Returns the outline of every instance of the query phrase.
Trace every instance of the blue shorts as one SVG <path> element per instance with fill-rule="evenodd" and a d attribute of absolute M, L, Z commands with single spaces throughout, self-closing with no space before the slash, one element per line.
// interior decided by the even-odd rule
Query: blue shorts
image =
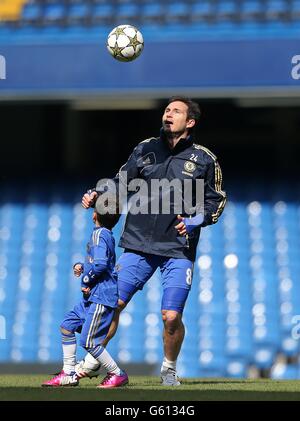
<path fill-rule="evenodd" d="M 182 313 L 189 292 L 191 288 L 193 271 L 193 262 L 187 259 L 173 258 L 125 250 L 119 259 L 115 268 L 118 278 L 118 282 L 119 298 L 126 303 L 128 303 L 137 290 L 142 290 L 144 286 L 154 273 L 159 266 L 162 278 L 163 292 L 161 310 L 173 310 Z"/>
<path fill-rule="evenodd" d="M 101 344 L 108 332 L 114 313 L 115 309 L 98 304 L 83 300 L 74 307 L 71 311 L 67 313 L 61 325 L 61 327 L 73 333 L 77 332 L 81 332 L 80 341 L 80 345 L 85 348 L 93 348 L 96 346 Z"/>

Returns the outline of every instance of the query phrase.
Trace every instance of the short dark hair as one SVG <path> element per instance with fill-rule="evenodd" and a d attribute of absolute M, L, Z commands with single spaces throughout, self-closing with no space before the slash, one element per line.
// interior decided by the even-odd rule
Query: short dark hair
<path fill-rule="evenodd" d="M 105 195 L 105 200 L 102 200 L 101 197 L 102 195 L 99 196 L 96 202 L 94 211 L 96 212 L 97 221 L 98 221 L 100 225 L 110 230 L 118 223 L 121 214 L 120 209 L 118 202 L 114 196 L 112 195 L 107 196 L 107 192 Z"/>
<path fill-rule="evenodd" d="M 168 101 L 168 105 L 173 102 L 178 101 L 182 102 L 187 105 L 188 109 L 187 115 L 188 119 L 194 119 L 196 124 L 197 124 L 199 120 L 201 115 L 201 111 L 198 103 L 194 101 L 189 98 L 182 96 L 172 96 Z"/>

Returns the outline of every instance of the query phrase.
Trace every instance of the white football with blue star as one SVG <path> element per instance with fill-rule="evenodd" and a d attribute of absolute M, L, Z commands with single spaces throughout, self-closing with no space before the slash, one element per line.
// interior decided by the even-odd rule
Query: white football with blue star
<path fill-rule="evenodd" d="M 107 48 L 112 57 L 117 60 L 127 62 L 135 60 L 141 53 L 144 47 L 144 42 L 143 37 L 141 33 L 138 29 L 131 25 L 119 25 L 110 32 L 107 39 Z"/>

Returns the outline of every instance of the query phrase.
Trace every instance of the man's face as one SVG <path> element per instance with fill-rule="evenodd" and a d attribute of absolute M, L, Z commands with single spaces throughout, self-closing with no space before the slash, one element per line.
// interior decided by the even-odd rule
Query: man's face
<path fill-rule="evenodd" d="M 195 119 L 188 119 L 187 112 L 188 114 L 188 106 L 184 103 L 180 101 L 174 101 L 167 106 L 165 110 L 163 115 L 162 120 L 164 131 L 168 134 L 176 135 L 180 135 L 186 133 L 187 135 L 187 129 L 192 128 L 195 124 Z"/>

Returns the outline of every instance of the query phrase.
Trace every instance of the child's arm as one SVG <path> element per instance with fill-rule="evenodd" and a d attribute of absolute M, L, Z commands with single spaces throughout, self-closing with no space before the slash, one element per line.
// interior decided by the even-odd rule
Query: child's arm
<path fill-rule="evenodd" d="M 84 270 L 82 278 L 82 285 L 86 287 L 90 285 L 94 285 L 95 283 L 99 281 L 99 277 L 108 269 L 109 261 L 108 257 L 109 251 L 106 242 L 103 237 L 99 237 L 101 238 L 96 239 L 94 243 L 92 253 L 93 257 L 93 261 L 90 263 L 84 263 Z"/>
<path fill-rule="evenodd" d="M 90 264 L 92 263 L 88 263 L 84 265 L 85 269 L 83 273 L 82 278 L 83 285 L 88 286 L 98 281 L 101 274 L 106 271 L 107 267 L 107 264 L 103 263 L 97 263 Z"/>
<path fill-rule="evenodd" d="M 82 263 L 78 262 L 73 265 L 73 272 L 76 277 L 78 277 L 83 273 L 84 269 L 84 265 Z"/>

